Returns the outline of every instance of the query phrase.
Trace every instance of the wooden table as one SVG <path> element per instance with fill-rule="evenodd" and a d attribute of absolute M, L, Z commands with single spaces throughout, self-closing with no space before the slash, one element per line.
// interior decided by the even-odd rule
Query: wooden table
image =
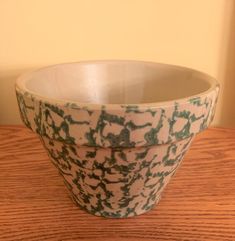
<path fill-rule="evenodd" d="M 198 135 L 176 175 L 167 187 L 159 204 L 155 209 L 146 214 L 137 217 L 126 219 L 107 219 L 93 216 L 81 210 L 72 203 L 61 179 L 58 175 L 56 170 L 49 160 L 36 135 L 25 128 L 20 126 L 0 126 L 0 240 L 27 240 L 31 241 L 48 240 L 123 240 L 206 240 L 235 240 L 235 129 L 228 129 L 212 128 Z"/>

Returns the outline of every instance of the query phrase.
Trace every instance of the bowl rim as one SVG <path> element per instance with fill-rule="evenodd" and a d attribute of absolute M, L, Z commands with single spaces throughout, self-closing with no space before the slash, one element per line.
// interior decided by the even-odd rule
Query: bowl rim
<path fill-rule="evenodd" d="M 161 107 L 161 108 L 173 106 L 177 103 L 178 104 L 186 104 L 192 100 L 196 100 L 205 97 L 212 92 L 217 90 L 221 87 L 217 79 L 201 71 L 195 70 L 195 69 L 179 65 L 170 64 L 152 61 L 136 60 L 112 59 L 108 60 L 92 60 L 69 62 L 56 64 L 47 66 L 33 70 L 27 72 L 21 75 L 16 79 L 15 86 L 16 91 L 22 93 L 27 96 L 30 96 L 36 100 L 41 102 L 46 103 L 52 104 L 58 106 L 69 106 L 77 108 L 87 108 L 95 110 L 104 108 L 107 109 L 121 109 L 128 106 L 134 107 L 138 106 L 139 110 L 143 109 L 143 110 L 151 108 L 152 109 Z M 26 87 L 26 82 L 36 73 L 43 70 L 59 66 L 62 66 L 74 64 L 88 64 L 110 63 L 112 62 L 124 62 L 148 64 L 165 66 L 193 72 L 202 75 L 205 80 L 210 83 L 210 87 L 206 90 L 194 95 L 190 95 L 186 97 L 171 100 L 154 102 L 138 103 L 114 103 L 116 104 L 108 103 L 100 103 L 82 102 L 63 98 L 63 99 L 47 97 L 48 96 L 41 95 L 31 90 Z"/>

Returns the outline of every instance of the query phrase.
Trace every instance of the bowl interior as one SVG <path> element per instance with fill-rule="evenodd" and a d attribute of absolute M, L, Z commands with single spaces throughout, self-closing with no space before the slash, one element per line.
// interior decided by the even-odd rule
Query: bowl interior
<path fill-rule="evenodd" d="M 186 68 L 169 65 L 137 61 L 99 61 L 95 62 L 90 62 L 63 64 L 44 68 L 33 72 L 21 81 L 27 90 L 43 97 L 88 103 L 107 104 L 135 104 L 159 102 L 174 100 L 188 97 L 198 95 L 210 89 L 212 85 L 210 77 L 197 71 Z"/>

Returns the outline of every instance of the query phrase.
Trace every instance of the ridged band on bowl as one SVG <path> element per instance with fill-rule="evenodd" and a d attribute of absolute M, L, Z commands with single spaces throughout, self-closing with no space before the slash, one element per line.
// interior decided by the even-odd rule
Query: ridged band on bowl
<path fill-rule="evenodd" d="M 86 106 L 80 106 L 76 103 L 66 103 L 62 105 L 54 103 L 50 103 L 40 100 L 33 95 L 17 88 L 16 93 L 22 119 L 25 125 L 40 135 L 56 141 L 61 141 L 67 144 L 72 144 L 80 146 L 107 147 L 123 147 L 127 148 L 136 147 L 165 144 L 181 140 L 196 134 L 201 131 L 207 128 L 214 116 L 216 100 L 218 95 L 219 87 L 217 86 L 209 93 L 203 96 L 192 98 L 180 104 L 176 101 L 172 101 L 171 105 L 167 106 L 139 108 L 139 105 L 121 105 L 115 109 L 106 109 L 106 105 L 101 105 L 96 110 L 89 108 L 89 104 Z"/>

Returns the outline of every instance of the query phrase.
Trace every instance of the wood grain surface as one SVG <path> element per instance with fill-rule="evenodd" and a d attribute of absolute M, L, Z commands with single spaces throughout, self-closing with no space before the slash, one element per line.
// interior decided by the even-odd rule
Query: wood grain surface
<path fill-rule="evenodd" d="M 77 208 L 70 199 L 62 180 L 48 158 L 37 136 L 22 126 L 0 126 L 0 240 L 27 240 L 31 241 L 48 240 L 128 240 L 132 241 L 147 240 L 235 240 L 235 129 L 228 129 L 212 128 L 198 135 L 179 170 L 164 191 L 162 199 L 155 209 L 143 215 L 126 219 L 107 219 L 93 216 Z"/>

